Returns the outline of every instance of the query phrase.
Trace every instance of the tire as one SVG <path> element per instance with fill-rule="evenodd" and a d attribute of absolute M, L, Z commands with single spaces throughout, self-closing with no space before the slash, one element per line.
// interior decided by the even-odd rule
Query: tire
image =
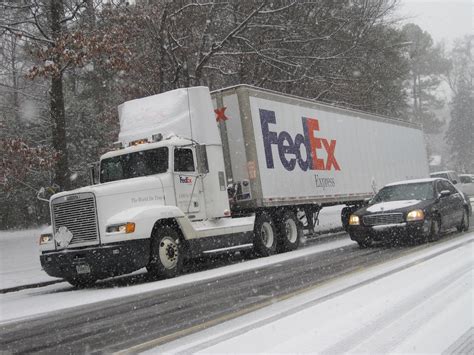
<path fill-rule="evenodd" d="M 180 235 L 174 228 L 165 226 L 160 228 L 153 233 L 151 244 L 151 260 L 147 267 L 148 272 L 153 276 L 159 278 L 172 278 L 178 275 L 182 271 L 183 255 L 180 239 Z"/>
<path fill-rule="evenodd" d="M 357 242 L 359 246 L 360 249 L 365 249 L 371 246 L 372 244 L 371 240 L 367 239 L 365 240 L 358 240 Z"/>
<path fill-rule="evenodd" d="M 428 238 L 429 241 L 432 242 L 436 241 L 440 239 L 440 227 L 439 218 L 435 217 L 431 220 L 430 228 L 430 232 Z"/>
<path fill-rule="evenodd" d="M 91 276 L 87 277 L 88 276 L 76 276 L 78 277 L 71 278 L 67 278 L 66 281 L 76 288 L 88 288 L 93 286 L 97 280 L 97 279 Z"/>
<path fill-rule="evenodd" d="M 256 217 L 256 220 L 254 228 L 254 249 L 256 253 L 260 256 L 269 256 L 275 254 L 277 249 L 277 235 L 275 226 L 272 220 L 266 213 L 262 213 Z"/>
<path fill-rule="evenodd" d="M 468 213 L 466 209 L 464 207 L 463 212 L 463 217 L 459 226 L 456 227 L 458 231 L 458 232 L 467 231 L 469 230 L 469 222 L 470 224 Z"/>
<path fill-rule="evenodd" d="M 290 211 L 286 211 L 279 217 L 276 223 L 277 237 L 277 252 L 286 252 L 295 250 L 298 248 L 303 232 L 302 226 L 294 213 Z"/>

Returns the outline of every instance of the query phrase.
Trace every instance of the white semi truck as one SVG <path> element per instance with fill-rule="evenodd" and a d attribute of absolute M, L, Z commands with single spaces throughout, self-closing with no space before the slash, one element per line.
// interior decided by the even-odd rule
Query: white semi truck
<path fill-rule="evenodd" d="M 337 204 L 346 204 L 350 210 L 372 196 L 377 187 L 393 181 L 428 176 L 428 167 L 422 132 L 418 126 L 406 122 L 323 104 L 250 86 L 240 85 L 210 93 L 207 87 L 184 88 L 127 102 L 119 106 L 120 130 L 117 149 L 102 155 L 97 171 L 98 181 L 91 186 L 55 194 L 50 198 L 51 232 L 40 236 L 41 265 L 49 275 L 64 278 L 74 285 L 91 284 L 98 279 L 131 272 L 144 267 L 159 277 L 173 277 L 179 273 L 184 259 L 208 254 L 251 249 L 261 256 L 297 249 L 305 226 L 312 230 L 315 217 L 322 207 Z"/>

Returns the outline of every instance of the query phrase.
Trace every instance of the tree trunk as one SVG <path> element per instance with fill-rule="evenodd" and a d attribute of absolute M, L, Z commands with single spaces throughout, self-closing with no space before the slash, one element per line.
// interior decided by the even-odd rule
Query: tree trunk
<path fill-rule="evenodd" d="M 58 184 L 61 190 L 66 190 L 70 187 L 69 170 L 66 132 L 66 124 L 64 100 L 63 85 L 63 76 L 62 70 L 58 73 L 51 76 L 50 103 L 50 111 L 52 126 L 53 147 L 58 155 L 58 159 L 55 168 L 55 183 Z M 63 4 L 62 0 L 50 0 L 50 12 L 51 16 L 50 20 L 51 32 L 56 43 L 62 34 L 62 29 L 61 20 L 63 13 Z M 59 59 L 56 57 L 52 60 L 59 66 Z"/>
<path fill-rule="evenodd" d="M 55 172 L 55 182 L 60 186 L 61 190 L 66 190 L 70 187 L 68 158 L 66 134 L 66 126 L 63 91 L 62 75 L 57 76 L 53 76 L 51 80 L 50 103 L 50 111 L 52 123 L 53 149 L 54 148 L 58 155 L 58 159 L 56 163 Z"/>

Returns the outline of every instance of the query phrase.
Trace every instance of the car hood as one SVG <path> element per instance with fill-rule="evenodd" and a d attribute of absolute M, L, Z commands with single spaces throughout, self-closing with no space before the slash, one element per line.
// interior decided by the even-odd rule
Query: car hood
<path fill-rule="evenodd" d="M 432 200 L 401 200 L 399 201 L 391 201 L 378 203 L 369 205 L 359 210 L 358 210 L 356 214 L 361 215 L 381 213 L 396 212 L 408 212 L 415 209 L 423 209 L 432 203 Z"/>

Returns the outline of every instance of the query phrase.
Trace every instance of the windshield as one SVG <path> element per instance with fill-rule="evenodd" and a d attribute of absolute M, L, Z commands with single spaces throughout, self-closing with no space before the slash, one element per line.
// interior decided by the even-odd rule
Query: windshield
<path fill-rule="evenodd" d="M 150 175 L 162 173 L 166 172 L 168 169 L 168 147 L 160 147 L 162 148 L 153 149 L 131 153 L 118 156 L 102 160 L 101 162 L 100 175 L 100 180 L 102 183 Z"/>
<path fill-rule="evenodd" d="M 428 182 L 429 183 L 423 183 L 411 184 L 388 186 L 381 189 L 377 195 L 373 199 L 371 203 L 372 204 L 383 202 L 393 201 L 410 200 L 426 200 L 434 198 L 434 191 L 432 183 Z"/>

